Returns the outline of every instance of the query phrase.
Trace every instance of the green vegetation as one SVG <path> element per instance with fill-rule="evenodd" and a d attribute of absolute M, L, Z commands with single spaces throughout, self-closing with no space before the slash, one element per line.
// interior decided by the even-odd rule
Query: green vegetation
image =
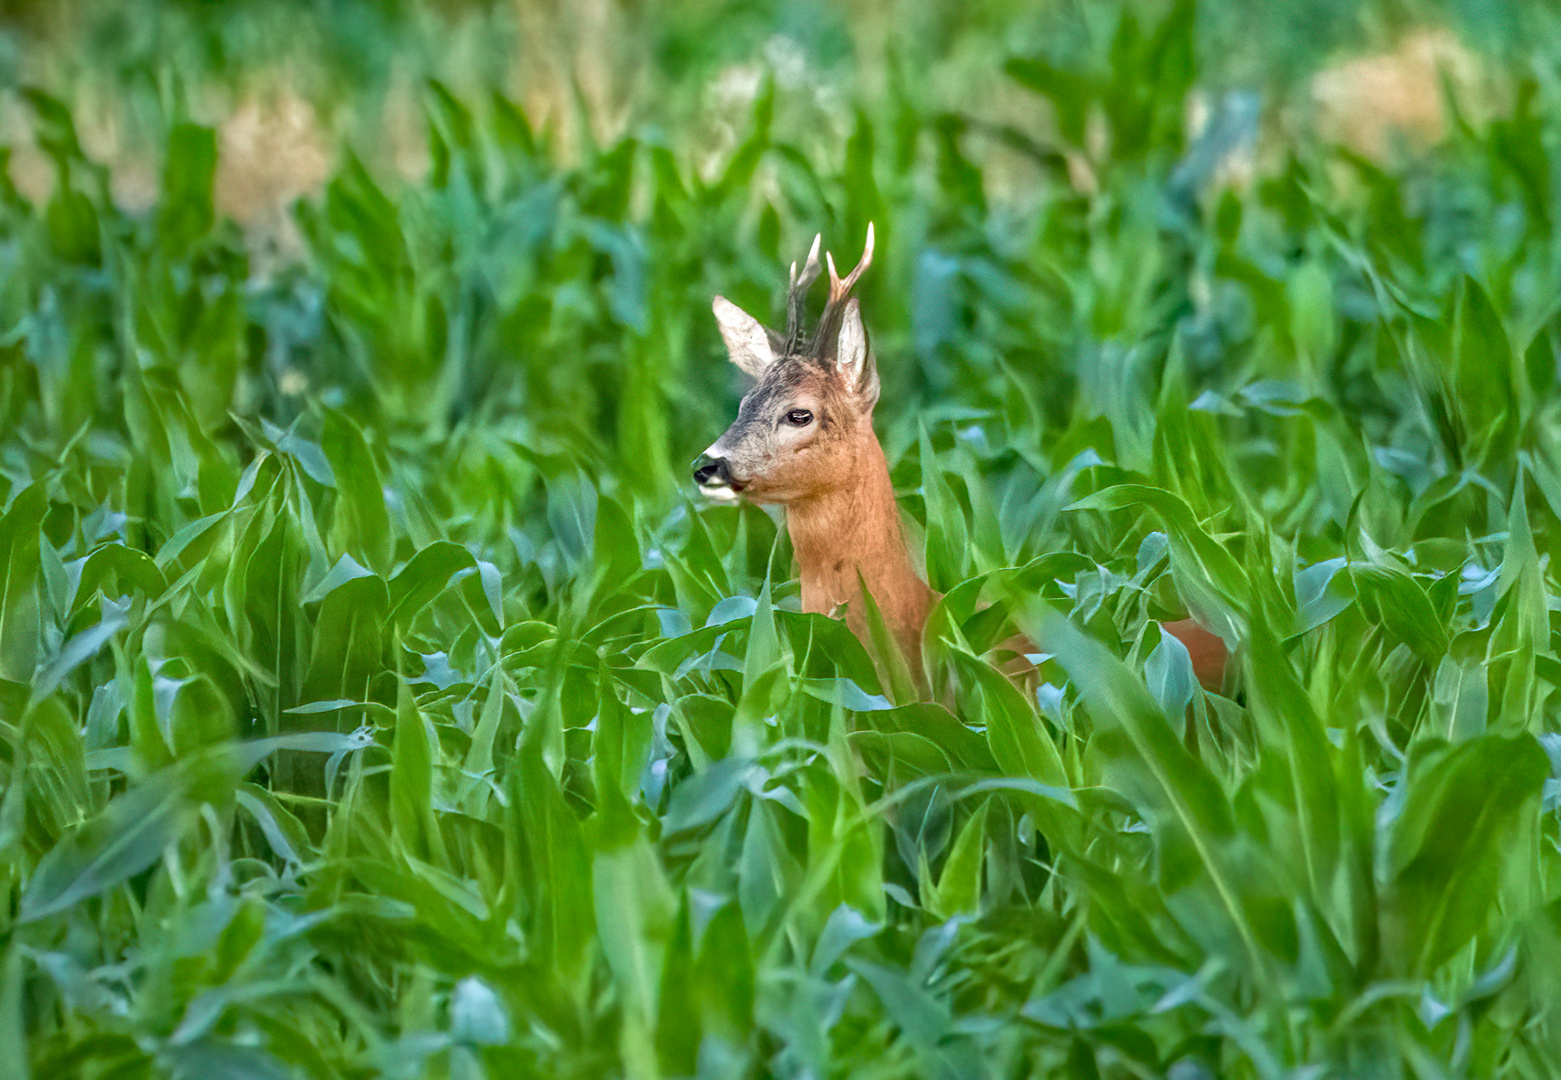
<path fill-rule="evenodd" d="M 217 207 L 218 133 L 195 122 L 179 87 L 131 79 L 157 123 L 161 177 L 151 210 L 121 210 L 61 96 L 29 89 L 24 109 L 54 186 L 38 200 L 0 185 L 0 1049 L 11 1075 L 249 1077 L 1551 1077 L 1561 1072 L 1561 670 L 1555 549 L 1561 542 L 1560 34 L 1538 52 L 1488 56 L 1503 83 L 1488 121 L 1456 113 L 1436 150 L 1375 160 L 1289 130 L 1262 138 L 1251 184 L 1221 183 L 1221 144 L 1188 130 L 1187 96 L 1254 61 L 1211 54 L 1233 25 L 1187 3 L 1034 15 L 1031 44 L 1003 36 L 1003 5 L 975 5 L 949 44 L 980 42 L 1007 104 L 1049 118 L 1028 127 L 937 101 L 903 55 L 876 64 L 883 86 L 836 103 L 846 136 L 830 149 L 778 81 L 764 81 L 713 168 L 688 130 L 565 139 L 498 94 L 425 86 L 427 174 L 405 183 L 343 151 L 323 192 L 294 208 L 300 257 L 266 260 Z M 762 510 L 691 502 L 685 464 L 726 425 L 741 389 L 708 313 L 715 292 L 770 315 L 814 231 L 851 260 L 871 219 L 880 257 L 860 290 L 886 385 L 878 425 L 940 605 L 929 630 L 931 662 L 953 688 L 945 704 L 898 702 L 842 624 L 798 612 L 785 532 Z M 1203 694 L 1161 621 L 1190 611 L 1240 644 L 1226 695 Z M 1055 651 L 1032 700 L 979 659 L 1013 622 Z M 656 47 L 677 78 L 724 62 L 669 13 Z M 1227 131 L 1242 154 L 1244 98 L 1217 98 Z"/>

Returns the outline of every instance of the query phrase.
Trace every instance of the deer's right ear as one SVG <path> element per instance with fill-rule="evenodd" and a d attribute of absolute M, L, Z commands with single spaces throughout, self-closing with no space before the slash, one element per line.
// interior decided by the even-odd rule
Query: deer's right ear
<path fill-rule="evenodd" d="M 861 318 L 859 301 L 852 297 L 847 303 L 841 321 L 836 352 L 836 366 L 847 386 L 854 392 L 863 411 L 871 411 L 879 396 L 879 379 L 865 327 Z"/>
<path fill-rule="evenodd" d="M 713 302 L 713 310 L 731 361 L 752 377 L 761 378 L 766 369 L 774 362 L 776 355 L 769 331 L 755 319 L 723 297 L 717 296 Z"/>

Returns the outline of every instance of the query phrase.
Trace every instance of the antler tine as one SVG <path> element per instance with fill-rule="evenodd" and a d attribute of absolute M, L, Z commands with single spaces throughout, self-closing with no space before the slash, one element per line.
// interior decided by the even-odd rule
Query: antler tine
<path fill-rule="evenodd" d="M 787 306 L 787 338 L 795 344 L 801 333 L 807 291 L 821 271 L 818 256 L 821 243 L 821 234 L 817 234 L 814 240 L 800 274 L 794 261 L 791 266 Z"/>
<path fill-rule="evenodd" d="M 843 280 L 838 277 L 831 253 L 825 253 L 830 277 L 829 303 L 834 304 L 844 299 L 860 276 L 871 265 L 874 249 L 874 228 L 871 221 L 868 225 L 863 254 L 855 268 Z"/>
<path fill-rule="evenodd" d="M 805 262 L 800 283 L 798 277 L 796 263 L 791 263 L 790 284 L 792 289 L 801 288 L 805 290 L 816 278 L 819 272 L 818 256 L 821 243 L 821 234 L 817 234 L 813 242 Z"/>

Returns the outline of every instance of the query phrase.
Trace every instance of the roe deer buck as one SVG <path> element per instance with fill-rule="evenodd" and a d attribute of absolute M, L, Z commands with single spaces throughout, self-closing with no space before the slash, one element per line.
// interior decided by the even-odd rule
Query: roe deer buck
<path fill-rule="evenodd" d="M 787 527 L 800 570 L 802 610 L 833 615 L 843 604 L 848 625 L 871 651 L 862 592 L 866 588 L 914 672 L 920 669 L 922 629 L 937 596 L 917 574 L 905 546 L 887 462 L 871 423 L 880 383 L 858 302 L 849 293 L 873 257 L 873 228 L 869 224 L 864 252 L 857 266 L 842 280 L 828 254 L 829 290 L 824 311 L 811 335 L 803 327 L 806 293 L 820 272 L 817 237 L 801 271 L 792 263 L 785 334 L 774 333 L 721 296 L 712 305 L 730 359 L 757 382 L 741 402 L 736 420 L 693 464 L 693 477 L 703 493 L 713 498 L 785 505 Z M 1222 640 L 1189 620 L 1164 624 L 1188 648 L 1196 675 L 1203 684 L 1217 689 L 1223 678 L 1225 650 Z"/>

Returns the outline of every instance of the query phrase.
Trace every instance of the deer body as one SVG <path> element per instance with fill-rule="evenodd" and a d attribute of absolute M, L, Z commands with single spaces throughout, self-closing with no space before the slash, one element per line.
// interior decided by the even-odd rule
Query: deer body
<path fill-rule="evenodd" d="M 848 293 L 873 256 L 873 230 L 869 225 L 864 255 L 856 268 L 842 281 L 828 255 L 829 297 L 814 333 L 806 334 L 801 325 L 806 291 L 819 274 L 817 238 L 800 275 L 792 265 L 786 334 L 776 334 L 719 296 L 712 306 L 732 361 L 757 380 L 742 401 L 736 421 L 694 464 L 694 478 L 706 496 L 785 505 L 788 531 L 800 571 L 802 610 L 837 615 L 842 607 L 852 632 L 872 651 L 862 590 L 867 590 L 913 672 L 920 670 L 921 640 L 928 614 L 938 597 L 916 572 L 904 542 L 896 500 L 885 456 L 871 424 L 880 384 L 857 301 Z M 1188 647 L 1196 674 L 1205 685 L 1218 686 L 1224 676 L 1224 643 L 1189 620 L 1165 624 Z"/>

